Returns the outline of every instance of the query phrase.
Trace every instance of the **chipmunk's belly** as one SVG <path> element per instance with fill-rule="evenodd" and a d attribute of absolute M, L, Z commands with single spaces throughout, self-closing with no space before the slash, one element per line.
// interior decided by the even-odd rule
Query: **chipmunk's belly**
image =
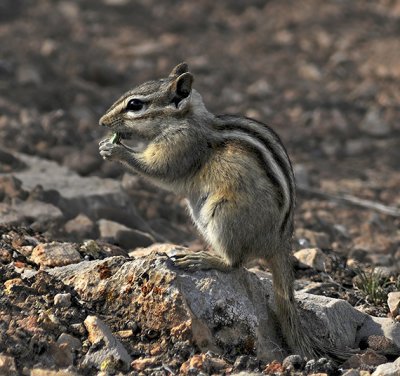
<path fill-rule="evenodd" d="M 210 232 L 211 228 L 215 226 L 215 223 L 222 223 L 228 213 L 232 211 L 230 207 L 233 205 L 238 208 L 240 207 L 234 203 L 232 195 L 223 195 L 219 190 L 214 192 L 209 192 L 191 196 L 188 200 L 188 205 L 191 216 L 198 229 L 207 237 Z M 240 213 L 232 213 L 232 215 L 237 215 Z"/>
<path fill-rule="evenodd" d="M 208 197 L 208 194 L 202 194 L 204 195 L 193 196 L 187 199 L 189 211 L 192 218 L 195 224 L 201 232 L 205 232 L 207 226 L 208 220 L 206 214 L 202 209 L 203 209 Z"/>
<path fill-rule="evenodd" d="M 221 190 L 216 190 L 207 194 L 194 195 L 188 199 L 190 213 L 196 226 L 206 240 L 220 256 L 232 261 L 236 264 L 255 257 L 262 257 L 269 258 L 280 246 L 282 239 L 278 232 L 279 227 L 276 223 L 276 219 L 279 214 L 276 206 L 267 192 L 257 192 L 249 198 L 240 200 L 240 192 L 230 191 L 226 194 L 221 194 Z M 258 198 L 253 200 L 250 198 Z"/>

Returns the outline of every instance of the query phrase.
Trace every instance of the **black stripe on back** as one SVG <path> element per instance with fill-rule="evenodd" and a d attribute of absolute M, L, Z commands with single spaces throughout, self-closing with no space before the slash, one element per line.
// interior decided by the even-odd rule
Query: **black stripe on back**
<path fill-rule="evenodd" d="M 293 174 L 291 162 L 287 152 L 277 133 L 270 127 L 265 124 L 249 118 L 230 115 L 221 115 L 216 117 L 225 122 L 229 122 L 223 124 L 223 130 L 235 130 L 242 131 L 251 136 L 264 145 L 271 153 L 282 172 L 288 185 L 290 197 L 289 206 L 285 214 L 284 219 L 281 225 L 281 232 L 283 232 L 287 225 L 294 206 L 295 196 L 295 191 Z M 276 146 L 271 141 L 264 137 L 262 133 L 256 131 L 248 128 L 245 124 L 240 124 L 243 120 L 252 122 L 260 125 L 273 136 L 275 142 L 281 146 L 283 151 L 286 156 L 285 160 L 280 153 L 276 151 Z M 274 184 L 278 183 L 280 189 L 279 181 L 274 175 L 274 180 L 270 181 Z M 284 199 L 281 192 L 282 200 Z"/>
<path fill-rule="evenodd" d="M 241 139 L 232 138 L 226 141 L 225 140 L 225 144 L 236 144 L 243 148 L 251 153 L 256 156 L 258 162 L 260 167 L 266 173 L 267 177 L 274 187 L 276 188 L 275 191 L 277 195 L 277 199 L 279 208 L 282 209 L 284 202 L 284 193 L 282 192 L 282 188 L 278 178 L 277 178 L 273 172 L 268 169 L 265 169 L 265 165 L 268 165 L 268 162 L 265 157 L 261 150 L 255 146 Z"/>

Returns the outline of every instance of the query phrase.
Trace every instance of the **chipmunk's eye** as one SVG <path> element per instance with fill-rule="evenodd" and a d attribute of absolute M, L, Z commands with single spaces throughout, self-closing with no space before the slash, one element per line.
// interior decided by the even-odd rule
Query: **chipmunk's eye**
<path fill-rule="evenodd" d="M 132 99 L 127 103 L 126 110 L 129 111 L 139 111 L 143 108 L 144 104 L 144 102 L 138 99 Z"/>

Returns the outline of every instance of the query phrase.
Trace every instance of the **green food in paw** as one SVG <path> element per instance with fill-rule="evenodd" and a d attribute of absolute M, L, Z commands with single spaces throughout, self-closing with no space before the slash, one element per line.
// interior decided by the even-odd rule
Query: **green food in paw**
<path fill-rule="evenodd" d="M 121 138 L 119 133 L 116 132 L 115 134 L 114 132 L 110 140 L 113 144 L 116 144 L 120 142 L 120 138 Z"/>

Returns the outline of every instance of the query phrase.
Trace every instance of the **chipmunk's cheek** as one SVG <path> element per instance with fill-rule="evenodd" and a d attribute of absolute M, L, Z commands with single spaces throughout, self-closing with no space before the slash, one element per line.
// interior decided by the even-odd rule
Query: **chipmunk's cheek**
<path fill-rule="evenodd" d="M 148 141 L 138 141 L 136 145 L 132 148 L 136 151 L 134 152 L 142 152 L 146 150 L 150 142 Z"/>
<path fill-rule="evenodd" d="M 127 134 L 126 133 L 122 135 L 120 143 L 125 149 L 133 151 L 139 153 L 139 152 L 143 152 L 147 147 L 151 141 L 145 139 L 133 133 Z"/>

